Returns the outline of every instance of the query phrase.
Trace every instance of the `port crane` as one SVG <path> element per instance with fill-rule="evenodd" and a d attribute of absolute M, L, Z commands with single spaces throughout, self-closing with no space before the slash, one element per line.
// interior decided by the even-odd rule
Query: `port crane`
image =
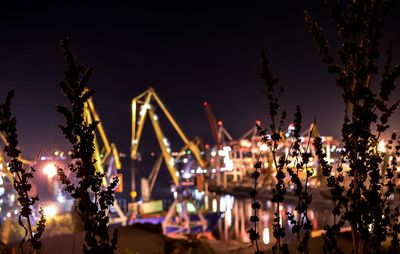
<path fill-rule="evenodd" d="M 147 114 L 149 117 L 157 138 L 164 161 L 174 183 L 177 187 L 179 184 L 179 173 L 176 167 L 175 159 L 172 157 L 170 145 L 162 130 L 162 129 L 158 120 L 158 116 L 155 111 L 155 104 L 159 107 L 184 143 L 185 145 L 184 149 L 189 149 L 194 156 L 200 168 L 204 168 L 207 167 L 207 162 L 203 159 L 197 143 L 194 141 L 189 140 L 171 114 L 168 110 L 163 102 L 157 94 L 154 88 L 150 87 L 150 88 L 132 100 L 132 128 L 131 151 L 131 159 L 136 161 L 139 157 L 138 150 Z"/>
<path fill-rule="evenodd" d="M 117 173 L 122 167 L 121 163 L 120 156 L 117 149 L 115 144 L 110 142 L 106 134 L 98 113 L 95 108 L 92 98 L 89 98 L 84 106 L 84 119 L 87 124 L 90 124 L 94 122 L 98 123 L 96 127 L 94 138 L 94 151 L 95 167 L 97 172 L 104 174 L 103 182 L 103 186 L 107 186 L 113 179 L 115 177 L 119 177 L 119 183 L 122 187 L 122 174 Z M 126 216 L 116 201 L 115 200 L 113 207 L 117 213 L 117 217 L 110 218 L 110 223 L 121 223 L 125 225 L 127 220 Z"/>
<path fill-rule="evenodd" d="M 136 97 L 132 101 L 132 129 L 131 152 L 131 159 L 136 160 L 140 157 L 138 150 L 147 114 L 152 124 L 154 130 L 161 150 L 161 156 L 157 160 L 153 168 L 148 181 L 149 189 L 147 196 L 149 196 L 154 185 L 157 174 L 160 168 L 162 159 L 163 159 L 174 183 L 176 187 L 180 186 L 180 174 L 176 167 L 176 158 L 172 157 L 170 145 L 161 128 L 158 117 L 155 111 L 155 106 L 159 107 L 184 143 L 184 146 L 178 156 L 179 158 L 186 149 L 190 150 L 198 164 L 200 168 L 205 168 L 209 165 L 203 158 L 199 149 L 199 140 L 189 140 L 157 94 L 154 88 L 150 87 L 149 89 Z M 170 207 L 162 224 L 163 230 L 166 235 L 168 228 L 173 228 L 173 233 L 179 233 L 188 230 L 195 225 L 205 229 L 207 222 L 197 208 L 199 222 L 191 222 L 186 211 L 186 206 L 190 200 L 183 198 L 178 193 L 178 198 L 176 198 Z M 182 208 L 182 213 L 177 214 L 176 208 L 180 204 Z M 178 225 L 174 220 L 178 216 L 183 223 Z"/>
<path fill-rule="evenodd" d="M 211 106 L 206 100 L 203 104 L 203 105 L 205 109 L 213 137 L 214 141 L 218 148 L 222 146 L 227 141 L 232 142 L 233 140 L 232 136 L 231 135 L 226 129 L 223 125 L 223 121 L 217 121 L 215 115 Z"/>
<path fill-rule="evenodd" d="M 205 109 L 216 147 L 213 149 L 217 148 L 211 154 L 211 161 L 213 166 L 217 173 L 215 179 L 218 186 L 222 185 L 227 187 L 228 178 L 228 174 L 233 176 L 233 182 L 238 182 L 238 176 L 243 176 L 242 172 L 238 170 L 238 165 L 234 163 L 235 159 L 236 153 L 234 149 L 237 145 L 238 141 L 233 139 L 231 135 L 224 126 L 222 121 L 217 121 L 212 108 L 208 102 L 204 102 L 203 105 Z M 221 179 L 221 173 L 222 175 L 223 179 Z"/>

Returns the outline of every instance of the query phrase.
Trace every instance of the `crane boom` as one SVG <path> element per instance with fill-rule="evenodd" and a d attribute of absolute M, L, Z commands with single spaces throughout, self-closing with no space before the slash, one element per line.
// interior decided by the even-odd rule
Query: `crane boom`
<path fill-rule="evenodd" d="M 120 170 L 122 166 L 121 163 L 119 154 L 117 149 L 114 143 L 110 143 L 108 139 L 99 116 L 94 106 L 92 98 L 89 98 L 85 104 L 84 111 L 84 118 L 86 123 L 90 124 L 94 122 L 98 122 L 97 123 L 96 129 L 100 136 L 95 135 L 94 140 L 95 151 L 94 152 L 94 158 L 96 161 L 95 166 L 97 171 L 103 173 L 105 172 L 105 165 L 111 162 L 111 157 L 113 157 L 113 161 L 115 165 L 114 165 L 116 170 Z"/>
<path fill-rule="evenodd" d="M 178 177 L 176 174 L 177 171 L 175 166 L 175 162 L 171 155 L 171 154 L 167 147 L 165 137 L 163 132 L 159 124 L 158 120 L 156 120 L 155 115 L 152 109 L 150 110 L 149 111 L 149 115 L 158 141 L 166 164 L 170 174 L 175 184 L 178 185 L 179 183 Z"/>
<path fill-rule="evenodd" d="M 7 178 L 9 178 L 12 183 L 12 181 L 13 177 L 11 173 L 7 168 L 7 163 L 5 158 L 2 152 L 0 152 L 0 164 L 1 164 L 5 174 L 6 174 Z M 27 160 L 25 159 L 20 155 L 18 158 L 22 163 L 26 165 L 32 166 L 36 165 L 34 161 Z M 0 133 L 0 139 L 4 145 L 8 145 L 6 138 L 3 133 Z"/>
<path fill-rule="evenodd" d="M 215 115 L 211 106 L 208 102 L 204 102 L 203 104 L 205 108 L 207 116 L 210 126 L 213 137 L 216 145 L 219 147 L 225 142 L 225 138 L 229 140 L 230 141 L 234 140 L 233 139 L 229 132 L 224 128 L 222 121 L 217 121 Z"/>

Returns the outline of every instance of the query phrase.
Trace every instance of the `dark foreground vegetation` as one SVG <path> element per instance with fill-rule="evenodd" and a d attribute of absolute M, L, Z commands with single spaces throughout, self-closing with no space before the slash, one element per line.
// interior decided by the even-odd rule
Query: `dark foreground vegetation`
<path fill-rule="evenodd" d="M 330 198 L 335 205 L 332 211 L 335 217 L 335 224 L 325 226 L 324 243 L 321 250 L 310 249 L 310 221 L 307 214 L 312 198 L 307 187 L 307 182 L 314 169 L 306 166 L 312 155 L 308 145 L 301 148 L 299 138 L 302 116 L 299 106 L 293 120 L 295 127 L 291 134 L 293 140 L 289 155 L 278 159 L 276 155 L 278 144 L 283 138 L 283 129 L 286 116 L 285 111 L 279 113 L 279 98 L 284 90 L 277 87 L 278 79 L 271 74 L 265 54 L 262 52 L 262 77 L 264 81 L 271 125 L 267 128 L 258 127 L 259 134 L 263 137 L 263 141 L 269 146 L 274 158 L 277 182 L 274 188 L 272 202 L 276 203 L 276 210 L 273 229 L 276 241 L 272 249 L 273 253 L 290 253 L 289 246 L 284 243 L 285 230 L 280 223 L 279 207 L 284 202 L 286 191 L 285 178 L 289 176 L 289 181 L 294 184 L 298 203 L 295 209 L 299 215 L 287 214 L 291 222 L 293 233 L 298 235 L 298 244 L 295 252 L 304 253 L 342 253 L 346 250 L 338 242 L 340 228 L 346 225 L 351 225 L 352 252 L 356 254 L 367 253 L 400 253 L 399 236 L 400 231 L 399 206 L 394 206 L 392 198 L 398 199 L 399 190 L 396 184 L 399 174 L 397 170 L 397 161 L 400 154 L 400 140 L 397 132 L 386 134 L 390 129 L 390 119 L 398 107 L 400 98 L 392 95 L 396 88 L 396 82 L 400 73 L 400 65 L 392 64 L 393 37 L 384 35 L 383 31 L 384 21 L 398 1 L 383 0 L 371 1 L 345 1 L 327 0 L 325 2 L 330 11 L 332 20 L 336 26 L 339 47 L 337 56 L 333 56 L 331 46 L 322 28 L 306 10 L 305 21 L 316 44 L 323 63 L 331 74 L 335 76 L 337 85 L 341 90 L 345 109 L 342 130 L 342 141 L 344 148 L 339 163 L 333 167 L 327 162 L 321 139 L 311 131 L 309 138 L 313 143 L 322 173 L 330 190 Z M 252 192 L 254 215 L 250 219 L 255 225 L 249 231 L 250 237 L 255 244 L 256 254 L 261 253 L 257 241 L 260 237 L 257 227 L 258 218 L 257 213 L 261 206 L 256 200 L 260 163 L 256 163 L 253 175 L 255 186 Z M 385 143 L 384 152 L 377 147 L 384 135 L 389 136 Z M 382 47 L 385 48 L 383 66 L 378 65 Z M 346 173 L 341 166 L 346 163 L 350 169 Z M 305 181 L 300 180 L 299 173 L 306 173 Z M 345 187 L 345 179 L 351 183 Z M 383 248 L 383 243 L 388 243 L 388 247 Z"/>

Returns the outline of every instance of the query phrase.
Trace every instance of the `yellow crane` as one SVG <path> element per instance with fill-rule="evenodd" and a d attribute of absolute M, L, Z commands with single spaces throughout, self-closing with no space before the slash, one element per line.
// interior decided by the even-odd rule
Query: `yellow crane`
<path fill-rule="evenodd" d="M 13 177 L 11 173 L 7 168 L 7 163 L 5 158 L 1 150 L 0 152 L 0 164 L 1 170 L 10 181 L 12 182 Z M 0 133 L 0 140 L 2 141 L 4 145 L 8 144 L 7 140 L 6 139 L 2 133 Z"/>
<path fill-rule="evenodd" d="M 20 155 L 18 159 L 25 165 L 34 166 L 35 162 L 33 161 L 27 160 L 25 159 Z M 3 167 L 5 169 L 7 168 L 7 164 L 3 154 L 1 152 L 0 154 L 0 163 Z M 0 133 L 0 141 L 5 145 L 9 144 L 8 143 L 6 139 L 6 138 L 3 133 Z M 8 177 L 10 177 L 11 180 L 12 178 L 12 176 L 10 171 L 9 170 L 5 170 Z"/>
<path fill-rule="evenodd" d="M 94 122 L 98 123 L 96 127 L 94 139 L 94 153 L 95 165 L 96 171 L 101 173 L 105 175 L 103 179 L 103 185 L 106 186 L 111 182 L 114 177 L 119 176 L 119 184 L 123 185 L 122 184 L 122 175 L 117 173 L 122 168 L 119 154 L 115 144 L 110 142 L 109 141 L 106 134 L 98 113 L 95 108 L 92 98 L 89 98 L 84 106 L 84 119 L 87 124 L 90 124 Z M 121 223 L 125 226 L 127 218 L 120 207 L 116 201 L 112 207 L 116 210 L 118 217 L 116 218 L 111 218 L 110 221 L 112 223 Z"/>
<path fill-rule="evenodd" d="M 9 169 L 8 168 L 7 161 L 2 151 L 3 147 L 1 145 L 0 156 L 0 170 L 1 174 L 0 177 L 3 178 L 1 184 L 2 186 L 4 182 L 4 178 L 6 178 L 8 182 L 12 184 L 13 182 L 13 177 Z M 13 221 L 13 219 L 12 218 L 7 216 L 4 221 L 2 227 L 0 238 L 3 243 L 7 244 L 9 240 L 9 236 L 11 232 L 11 225 Z M 34 166 L 34 162 L 24 159 L 23 159 L 20 154 L 19 159 L 24 165 Z M 3 142 L 3 146 L 6 146 L 8 143 L 3 133 L 0 133 L 0 140 L 2 144 Z"/>
<path fill-rule="evenodd" d="M 94 144 L 95 150 L 94 154 L 94 158 L 96 161 L 95 166 L 97 171 L 108 175 L 112 172 L 106 172 L 106 164 L 110 168 L 115 172 L 115 170 L 120 170 L 122 166 L 121 167 L 120 157 L 117 149 L 114 143 L 110 143 L 104 130 L 102 123 L 91 98 L 89 98 L 85 105 L 84 110 L 84 118 L 86 123 L 90 124 L 94 122 L 98 122 L 96 129 L 97 131 L 95 135 Z M 103 184 L 109 184 L 110 176 L 104 179 Z"/>
<path fill-rule="evenodd" d="M 157 94 L 154 88 L 150 87 L 149 89 L 136 97 L 132 101 L 132 128 L 131 151 L 131 160 L 137 160 L 139 156 L 138 150 L 147 114 L 149 117 L 156 135 L 165 163 L 175 185 L 179 186 L 179 174 L 176 168 L 175 161 L 171 153 L 168 141 L 163 132 L 159 123 L 157 113 L 156 115 L 154 104 L 158 105 L 179 136 L 185 144 L 185 148 L 190 150 L 193 154 L 199 166 L 203 168 L 207 168 L 207 162 L 203 159 L 197 143 L 188 139 L 163 102 Z"/>
<path fill-rule="evenodd" d="M 9 240 L 9 236 L 11 231 L 11 227 L 12 219 L 7 217 L 6 218 L 2 227 L 1 236 L 0 238 L 2 243 L 3 243 L 7 244 Z M 11 173 L 8 169 L 7 167 L 7 163 L 3 154 L 1 150 L 0 152 L 0 172 L 4 173 L 5 178 L 7 178 L 11 183 L 13 182 L 13 178 Z M 4 142 L 2 143 L 7 144 L 7 142 L 3 134 L 1 132 L 0 134 L 0 139 Z M 2 179 L 2 185 L 4 181 Z"/>
<path fill-rule="evenodd" d="M 163 102 L 157 94 L 154 88 L 150 87 L 149 89 L 136 97 L 132 101 L 132 128 L 131 151 L 131 159 L 136 161 L 140 157 L 138 150 L 146 118 L 148 114 L 158 141 L 160 147 L 162 156 L 158 158 L 149 178 L 149 188 L 148 195 L 150 194 L 153 186 L 163 158 L 168 170 L 175 185 L 179 187 L 179 173 L 176 167 L 175 160 L 181 156 L 184 151 L 189 150 L 191 151 L 200 168 L 205 168 L 209 165 L 203 158 L 199 146 L 200 142 L 199 139 L 189 140 L 171 114 Z M 171 153 L 170 145 L 161 128 L 158 116 L 155 111 L 155 106 L 158 106 L 164 114 L 185 145 L 181 150 L 178 156 L 174 159 Z M 172 219 L 177 213 L 176 208 L 179 203 L 181 204 L 182 210 L 181 218 L 184 218 L 185 224 L 184 226 L 178 226 L 177 233 L 179 233 L 183 230 L 189 230 L 190 228 L 196 222 L 191 222 L 185 208 L 187 205 L 188 200 L 177 197 L 169 209 L 162 226 L 165 234 L 167 231 L 167 227 L 176 226 Z M 197 210 L 199 215 L 200 220 L 198 224 L 203 226 L 204 230 L 206 228 L 207 222 L 200 213 L 200 210 Z"/>

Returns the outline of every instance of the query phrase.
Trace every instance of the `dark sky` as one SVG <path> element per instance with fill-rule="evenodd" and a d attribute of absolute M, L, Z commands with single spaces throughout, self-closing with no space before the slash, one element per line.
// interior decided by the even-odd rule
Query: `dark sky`
<path fill-rule="evenodd" d="M 0 11 L 0 97 L 12 88 L 16 89 L 16 97 L 13 103 L 17 117 L 22 149 L 29 157 L 33 157 L 36 153 L 53 147 L 64 148 L 65 142 L 57 125 L 64 121 L 54 110 L 54 105 L 67 103 L 56 84 L 62 77 L 65 64 L 56 42 L 65 36 L 71 37 L 71 44 L 80 62 L 95 69 L 90 85 L 96 92 L 94 101 L 110 139 L 116 143 L 120 150 L 128 153 L 130 141 L 130 102 L 132 98 L 147 89 L 150 85 L 154 86 L 189 137 L 200 136 L 207 142 L 211 142 L 211 136 L 202 102 L 206 100 L 212 105 L 217 116 L 234 137 L 238 137 L 252 127 L 256 119 L 267 121 L 262 82 L 259 77 L 260 67 L 259 49 L 264 48 L 270 60 L 272 70 L 286 89 L 282 103 L 291 115 L 296 105 L 302 106 L 307 124 L 316 116 L 321 134 L 339 136 L 343 109 L 339 90 L 334 84 L 334 77 L 329 75 L 321 64 L 312 40 L 303 21 L 303 9 L 308 8 L 332 36 L 332 24 L 327 17 L 327 9 L 318 1 L 243 1 L 240 6 L 231 3 L 224 5 L 208 4 L 201 2 L 171 5 L 163 5 L 153 2 L 145 6 L 109 1 L 106 5 L 96 1 L 82 3 L 29 1 L 15 5 L 2 1 Z M 145 137 L 151 137 L 148 142 L 156 142 L 149 127 Z M 390 22 L 399 24 L 399 15 L 393 15 Z M 180 146 L 172 144 L 176 150 Z"/>

